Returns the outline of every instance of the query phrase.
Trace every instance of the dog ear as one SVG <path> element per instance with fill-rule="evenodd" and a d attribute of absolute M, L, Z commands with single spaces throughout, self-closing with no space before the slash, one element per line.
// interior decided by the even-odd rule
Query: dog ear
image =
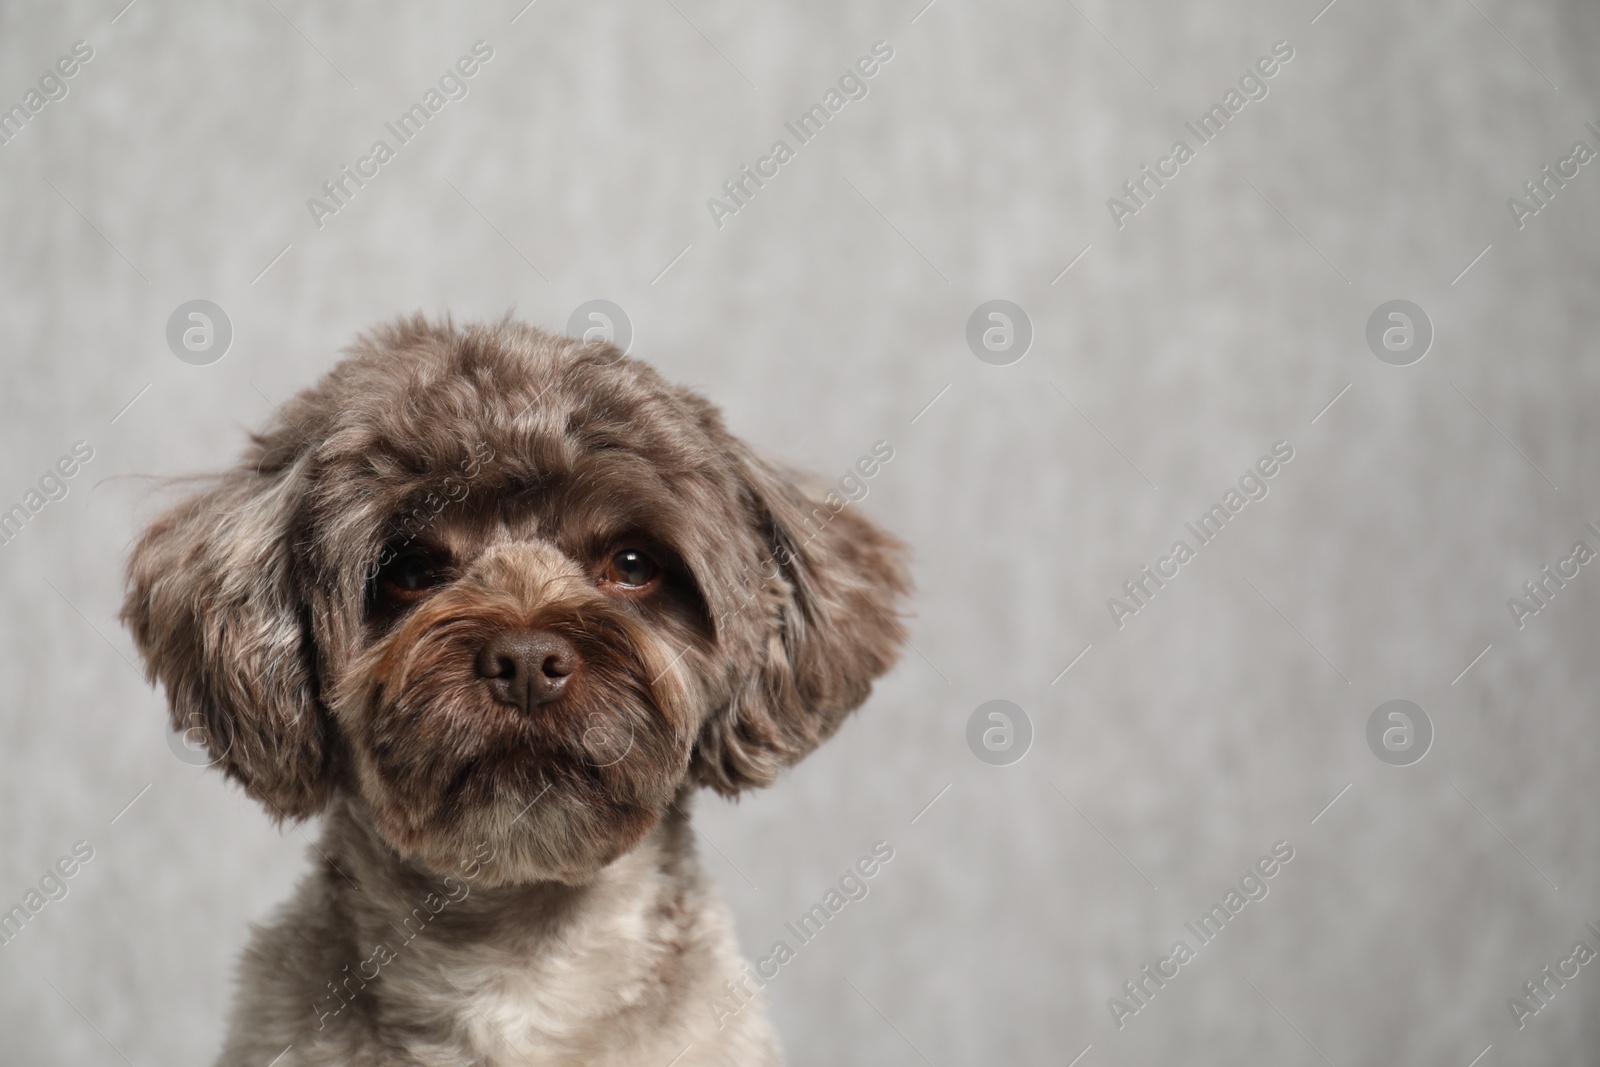
<path fill-rule="evenodd" d="M 800 760 L 834 733 L 846 715 L 866 700 L 874 680 L 895 664 L 906 636 L 895 615 L 911 586 L 903 543 L 865 517 L 838 492 L 809 490 L 796 475 L 764 462 L 736 442 L 729 445 L 744 482 L 745 506 L 755 559 L 744 561 L 741 583 L 747 586 L 716 619 L 717 641 L 744 649 L 753 662 L 741 663 L 736 695 L 703 725 L 690 766 L 697 780 L 725 795 L 772 783 L 781 769 Z"/>
<path fill-rule="evenodd" d="M 308 817 L 325 807 L 329 784 L 329 730 L 316 693 L 306 608 L 292 574 L 292 528 L 305 477 L 303 459 L 268 471 L 249 459 L 210 488 L 188 498 L 156 519 L 141 535 L 128 561 L 126 597 L 121 614 L 146 662 L 148 678 L 165 686 L 173 728 L 203 742 L 216 762 L 279 819 Z"/>

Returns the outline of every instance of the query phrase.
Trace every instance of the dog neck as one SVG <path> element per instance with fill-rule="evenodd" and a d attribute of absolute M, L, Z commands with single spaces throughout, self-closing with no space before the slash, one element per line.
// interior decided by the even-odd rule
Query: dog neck
<path fill-rule="evenodd" d="M 776 1063 L 776 1055 L 759 1001 L 731 1021 L 712 1012 L 726 981 L 741 974 L 726 912 L 698 868 L 682 796 L 641 843 L 580 886 L 549 882 L 494 887 L 474 884 L 468 874 L 440 876 L 403 859 L 381 840 L 357 800 L 335 801 L 313 854 L 315 868 L 277 923 L 258 931 L 250 956 L 277 966 L 248 966 L 224 1064 L 269 1061 L 292 1042 L 306 1064 L 362 1062 L 378 1048 L 380 1063 L 666 1063 L 689 1046 L 678 1067 L 737 1052 L 737 1062 Z M 257 1032 L 264 1020 L 274 1020 L 270 1033 Z"/>
<path fill-rule="evenodd" d="M 577 886 L 554 878 L 504 884 L 495 869 L 500 860 L 486 843 L 464 856 L 454 871 L 444 875 L 398 853 L 384 841 L 366 807 L 357 797 L 341 796 L 329 807 L 320 844 L 314 852 L 332 889 L 331 900 L 361 940 L 409 945 L 430 928 L 453 945 L 496 945 L 548 935 L 572 920 L 597 918 L 596 911 L 627 910 L 648 902 L 664 908 L 700 881 L 686 812 L 691 799 L 687 791 L 661 812 L 660 820 L 639 844 Z"/>

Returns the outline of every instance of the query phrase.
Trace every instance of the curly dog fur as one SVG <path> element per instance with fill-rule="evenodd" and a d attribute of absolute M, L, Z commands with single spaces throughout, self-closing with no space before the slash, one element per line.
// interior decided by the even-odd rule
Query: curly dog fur
<path fill-rule="evenodd" d="M 295 397 L 234 465 L 154 520 L 131 551 L 124 616 L 153 678 L 165 686 L 174 727 L 202 738 L 214 762 L 280 821 L 322 816 L 323 836 L 295 898 L 251 943 L 222 1064 L 561 1064 L 778 1064 L 780 1053 L 759 1006 L 719 1021 L 705 1007 L 741 969 L 727 916 L 695 859 L 687 801 L 701 785 L 728 796 L 765 785 L 831 735 L 898 656 L 904 635 L 893 618 L 909 587 L 903 546 L 837 497 L 752 454 L 707 401 L 608 346 L 557 337 L 510 321 L 464 328 L 412 317 L 365 335 L 321 383 Z"/>

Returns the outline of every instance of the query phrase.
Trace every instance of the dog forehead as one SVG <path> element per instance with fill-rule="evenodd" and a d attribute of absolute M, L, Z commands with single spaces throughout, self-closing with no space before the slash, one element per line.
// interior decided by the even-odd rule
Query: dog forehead
<path fill-rule="evenodd" d="M 649 366 L 626 357 L 610 346 L 587 344 L 507 322 L 496 327 L 406 332 L 393 329 L 368 338 L 307 398 L 323 426 L 317 451 L 319 464 L 369 472 L 385 478 L 398 474 L 441 477 L 488 461 L 515 477 L 558 474 L 572 470 L 587 453 L 620 449 L 647 458 L 665 470 L 702 467 L 719 451 L 714 441 L 722 432 L 715 410 L 697 396 L 667 383 Z"/>
<path fill-rule="evenodd" d="M 556 532 L 549 516 L 543 509 L 535 507 L 519 507 L 503 508 L 478 507 L 446 510 L 438 516 L 414 539 L 416 543 L 444 550 L 454 561 L 472 563 L 490 551 L 505 546 L 516 546 L 538 552 L 547 565 L 556 558 L 548 553 L 551 548 L 559 549 L 552 539 Z"/>
<path fill-rule="evenodd" d="M 604 345 L 589 345 L 510 323 L 488 328 L 404 330 L 393 328 L 367 339 L 316 388 L 285 412 L 287 423 L 317 427 L 304 438 L 310 445 L 308 519 L 351 553 L 363 552 L 397 528 L 434 523 L 442 509 L 502 508 L 514 501 L 564 509 L 563 527 L 599 534 L 629 525 L 682 527 L 695 516 L 726 529 L 738 519 L 741 482 L 729 449 L 735 446 L 709 402 L 664 380 L 653 369 Z"/>
<path fill-rule="evenodd" d="M 605 415 L 620 426 L 638 423 L 663 384 L 641 373 L 638 365 L 596 362 L 583 348 L 468 345 L 458 342 L 441 352 L 423 350 L 335 381 L 330 412 L 333 422 L 331 437 L 370 434 L 392 450 L 431 453 L 443 442 L 470 436 L 558 437 L 569 427 Z"/>

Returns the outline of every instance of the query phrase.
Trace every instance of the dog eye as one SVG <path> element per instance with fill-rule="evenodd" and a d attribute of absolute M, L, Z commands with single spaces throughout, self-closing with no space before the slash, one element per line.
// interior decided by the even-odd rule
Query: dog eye
<path fill-rule="evenodd" d="M 616 553 L 610 560 L 602 577 L 605 582 L 626 588 L 642 588 L 652 583 L 660 575 L 660 567 L 650 555 L 638 549 L 625 549 Z"/>
<path fill-rule="evenodd" d="M 382 591 L 400 600 L 416 599 L 441 581 L 433 562 L 426 556 L 414 553 L 400 556 L 388 562 L 380 571 L 378 577 Z"/>

